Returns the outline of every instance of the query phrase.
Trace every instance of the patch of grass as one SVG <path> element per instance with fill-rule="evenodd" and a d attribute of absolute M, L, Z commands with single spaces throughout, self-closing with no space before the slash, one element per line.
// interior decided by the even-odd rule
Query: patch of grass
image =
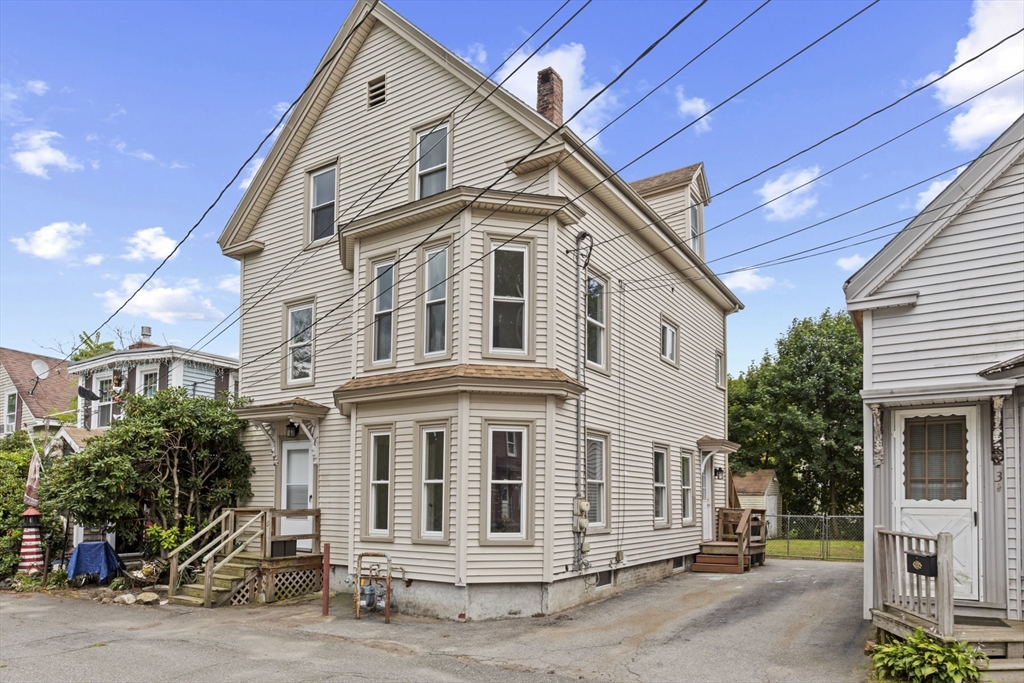
<path fill-rule="evenodd" d="M 91 648 L 103 647 L 107 646 L 107 643 L 102 642 L 98 642 L 91 645 L 86 649 Z"/>
<path fill-rule="evenodd" d="M 822 555 L 822 542 L 818 539 L 789 539 L 781 538 L 767 540 L 767 547 L 766 551 L 769 556 L 819 559 Z M 863 560 L 864 541 L 838 540 L 826 542 L 827 559 L 854 560 Z"/>

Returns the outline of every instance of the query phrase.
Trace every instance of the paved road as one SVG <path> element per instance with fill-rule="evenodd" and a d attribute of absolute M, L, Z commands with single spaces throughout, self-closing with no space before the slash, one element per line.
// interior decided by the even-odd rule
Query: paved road
<path fill-rule="evenodd" d="M 0 595 L 0 677 L 6 683 L 18 681 L 322 681 L 611 681 L 846 681 L 864 683 L 869 660 L 861 653 L 870 628 L 860 617 L 861 565 L 777 560 L 742 576 L 688 573 L 557 616 L 459 624 L 398 616 L 387 626 L 375 614 L 358 622 L 352 619 L 349 596 L 338 596 L 327 619 L 319 616 L 319 601 L 282 606 L 205 610 L 166 605 L 158 607 L 103 605 L 86 600 L 46 595 Z"/>

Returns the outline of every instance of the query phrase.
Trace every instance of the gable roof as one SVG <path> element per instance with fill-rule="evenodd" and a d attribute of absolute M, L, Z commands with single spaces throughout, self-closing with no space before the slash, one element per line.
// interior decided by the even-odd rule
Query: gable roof
<path fill-rule="evenodd" d="M 1022 115 L 940 193 L 923 210 L 852 276 L 844 284 L 847 304 L 861 309 L 872 308 L 872 299 L 887 282 L 954 220 L 966 211 L 992 183 L 1024 153 L 1024 115 Z M 881 305 L 898 305 L 883 301 Z"/>
<path fill-rule="evenodd" d="M 697 163 L 646 178 L 631 182 L 630 186 L 642 197 L 647 198 L 661 193 L 679 189 L 688 185 L 697 184 L 701 196 L 710 204 L 710 193 L 705 176 L 703 162 Z"/>
<path fill-rule="evenodd" d="M 771 469 L 764 469 L 743 474 L 733 474 L 733 486 L 738 494 L 755 495 L 762 495 L 766 493 L 767 489 L 771 482 L 775 477 L 775 470 Z"/>
<path fill-rule="evenodd" d="M 389 28 L 483 97 L 490 97 L 489 101 L 537 135 L 539 142 L 558 128 L 554 123 L 501 87 L 379 0 L 356 0 L 351 11 L 332 41 L 310 81 L 218 239 L 222 252 L 233 257 L 261 250 L 263 244 L 250 239 L 251 232 L 270 201 L 369 33 L 378 22 Z M 725 310 L 732 312 L 744 308 L 740 301 L 683 240 L 679 239 L 632 187 L 623 180 L 574 133 L 566 126 L 548 142 L 565 145 L 574 156 L 566 166 L 570 173 L 586 172 L 609 181 L 595 188 L 594 195 L 614 210 L 635 214 L 640 218 L 626 223 L 655 226 L 650 230 L 644 230 L 639 237 L 657 243 L 652 249 L 661 250 L 665 242 L 676 248 L 662 254 L 683 272 L 697 272 L 687 278 Z"/>
<path fill-rule="evenodd" d="M 70 379 L 66 364 L 61 359 L 0 347 L 0 363 L 7 372 L 15 386 L 21 399 L 35 418 L 40 419 L 46 416 L 69 410 L 71 403 L 77 392 L 77 382 Z M 51 369 L 47 378 L 39 381 L 36 386 L 36 374 L 30 364 L 35 360 L 40 360 L 46 363 Z"/>

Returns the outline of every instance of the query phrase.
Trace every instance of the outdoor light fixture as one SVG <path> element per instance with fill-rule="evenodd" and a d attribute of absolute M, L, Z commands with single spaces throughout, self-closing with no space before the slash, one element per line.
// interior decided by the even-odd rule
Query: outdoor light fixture
<path fill-rule="evenodd" d="M 714 470 L 714 477 L 716 480 L 720 480 L 724 479 L 725 473 L 725 469 L 717 466 Z"/>
<path fill-rule="evenodd" d="M 286 436 L 289 438 L 293 438 L 297 437 L 299 433 L 299 429 L 298 425 L 290 421 L 286 427 Z"/>

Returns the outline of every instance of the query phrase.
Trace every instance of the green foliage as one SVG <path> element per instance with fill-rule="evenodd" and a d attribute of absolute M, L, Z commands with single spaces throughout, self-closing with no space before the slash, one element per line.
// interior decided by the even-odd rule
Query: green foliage
<path fill-rule="evenodd" d="M 146 556 L 153 557 L 161 555 L 161 551 L 171 551 L 178 547 L 186 540 L 195 534 L 196 528 L 192 517 L 186 517 L 183 527 L 174 527 L 166 528 L 154 523 L 145 531 Z"/>
<path fill-rule="evenodd" d="M 37 576 L 30 576 L 26 574 L 15 574 L 10 577 L 11 589 L 16 592 L 32 592 L 40 590 L 41 586 L 41 575 Z"/>
<path fill-rule="evenodd" d="M 79 342 L 78 347 L 72 355 L 72 360 L 76 362 L 115 351 L 114 341 L 110 341 L 100 342 L 100 333 L 98 330 L 94 336 L 84 331 L 78 336 Z"/>
<path fill-rule="evenodd" d="M 251 458 L 240 443 L 244 423 L 232 410 L 245 402 L 234 398 L 216 399 L 189 396 L 183 388 L 159 391 L 152 397 L 129 395 L 122 406 L 123 417 L 113 422 L 106 432 L 89 440 L 83 450 L 55 462 L 41 482 L 40 497 L 54 509 L 67 510 L 77 523 L 127 534 L 137 533 L 143 519 L 157 525 L 160 534 L 175 534 L 184 541 L 186 529 L 204 526 L 224 508 L 250 496 Z M 161 548 L 175 536 L 158 541 Z"/>
<path fill-rule="evenodd" d="M 871 655 L 877 678 L 918 683 L 972 683 L 980 680 L 980 673 L 976 665 L 979 660 L 988 661 L 987 655 L 965 642 L 940 642 L 926 635 L 919 626 L 915 633 L 903 640 L 874 647 Z"/>
<path fill-rule="evenodd" d="M 68 574 L 66 570 L 53 570 L 48 574 L 46 587 L 50 589 L 57 589 L 66 588 L 69 582 L 68 578 Z"/>
<path fill-rule="evenodd" d="M 766 353 L 759 364 L 752 364 L 746 372 L 729 381 L 729 437 L 743 445 L 729 460 L 735 472 L 743 472 L 766 468 L 775 469 L 780 481 L 784 510 L 793 514 L 858 514 L 862 509 L 862 403 L 859 393 L 862 377 L 862 344 L 852 320 L 846 312 L 833 314 L 827 310 L 818 318 L 794 320 L 786 334 L 777 341 L 774 355 Z"/>
<path fill-rule="evenodd" d="M 108 586 L 109 589 L 115 591 L 123 590 L 126 586 L 127 582 L 124 576 L 119 576 L 110 580 Z"/>
<path fill-rule="evenodd" d="M 22 515 L 26 508 L 24 497 L 29 465 L 32 455 L 32 446 L 28 435 L 24 430 L 0 438 L 0 578 L 11 575 L 16 569 L 20 561 L 20 550 L 22 531 Z M 59 538 L 58 530 L 62 529 L 59 518 L 43 509 L 43 526 L 41 533 L 43 543 L 51 543 Z"/>

